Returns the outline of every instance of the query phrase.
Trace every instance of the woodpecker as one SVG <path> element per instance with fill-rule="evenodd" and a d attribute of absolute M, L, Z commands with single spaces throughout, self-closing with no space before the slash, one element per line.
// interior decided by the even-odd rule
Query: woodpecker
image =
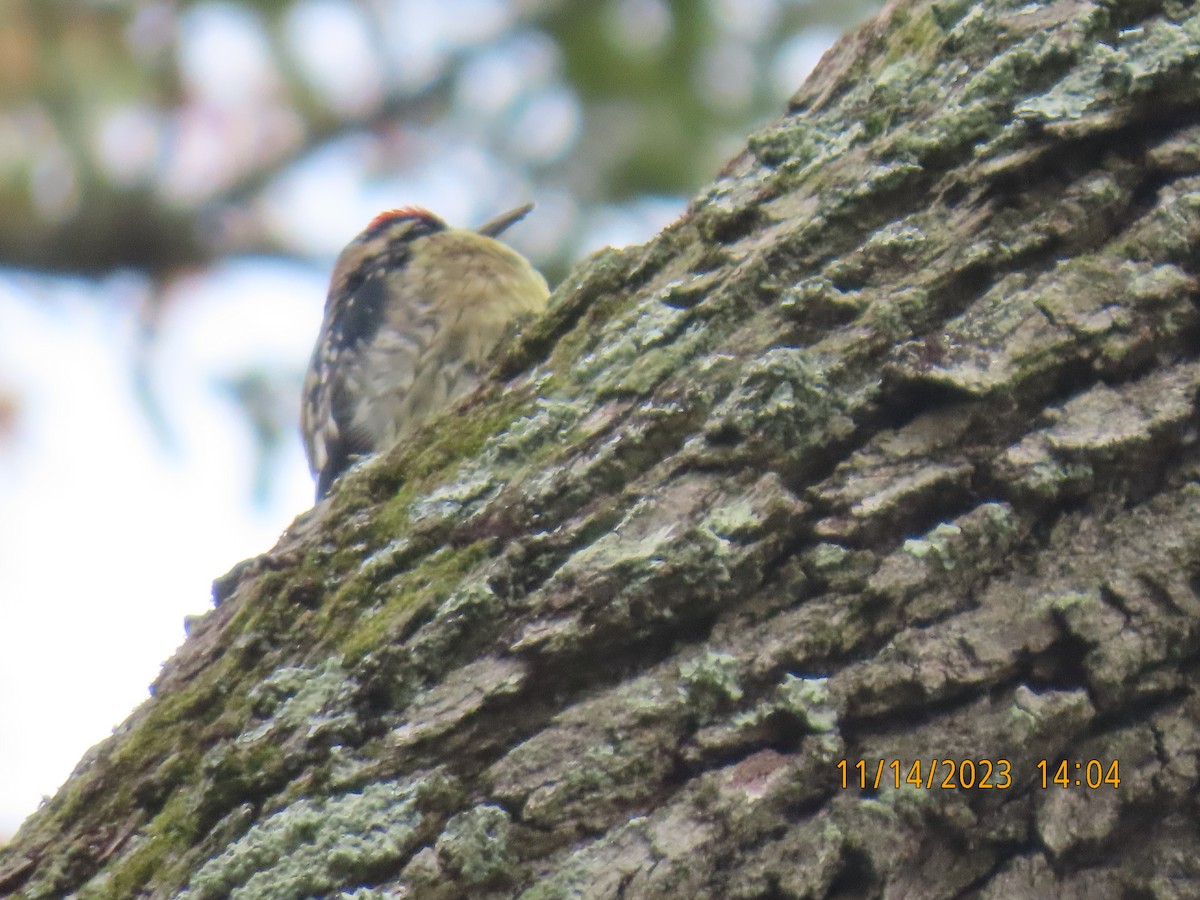
<path fill-rule="evenodd" d="M 381 213 L 341 252 L 333 270 L 322 323 L 304 383 L 301 425 L 308 462 L 316 480 L 317 500 L 325 496 L 334 480 L 359 457 L 387 449 L 477 385 L 488 367 L 490 356 L 512 321 L 543 311 L 549 294 L 546 281 L 523 256 L 494 239 L 531 210 L 531 203 L 495 218 L 475 231 L 450 228 L 443 220 L 421 208 L 405 207 Z"/>

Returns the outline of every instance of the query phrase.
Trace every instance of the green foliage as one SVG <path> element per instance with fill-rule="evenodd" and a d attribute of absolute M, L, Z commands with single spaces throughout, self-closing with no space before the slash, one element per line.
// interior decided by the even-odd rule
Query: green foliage
<path fill-rule="evenodd" d="M 747 5 L 711 0 L 542 0 L 513 9 L 509 3 L 461 2 L 432 6 L 397 1 L 366 6 L 338 0 L 209 0 L 172 5 L 119 0 L 82 6 L 62 0 L 11 0 L 0 12 L 0 130 L 12 138 L 0 158 L 0 265 L 98 275 L 119 267 L 141 270 L 158 280 L 183 266 L 206 263 L 231 252 L 305 253 L 295 233 L 267 217 L 263 206 L 296 170 L 349 138 L 360 142 L 348 163 L 366 182 L 417 177 L 422 167 L 463 147 L 481 150 L 495 178 L 459 171 L 455 177 L 469 193 L 551 194 L 567 202 L 539 238 L 540 262 L 558 274 L 589 240 L 586 231 L 598 208 L 635 210 L 650 197 L 683 197 L 712 174 L 749 128 L 780 111 L 783 99 L 799 86 L 786 81 L 797 35 L 817 26 L 829 37 L 876 9 L 874 0 L 848 4 L 767 0 Z M 221 95 L 220 73 L 195 62 L 212 29 L 230 43 L 229 66 L 240 66 L 238 46 L 257 48 L 254 74 L 235 98 Z M 346 49 L 343 69 L 366 67 L 378 83 L 339 84 L 330 70 L 341 31 L 330 31 L 329 45 L 313 44 L 313 20 L 365 33 L 365 49 Z M 481 19 L 468 28 L 456 19 Z"/>

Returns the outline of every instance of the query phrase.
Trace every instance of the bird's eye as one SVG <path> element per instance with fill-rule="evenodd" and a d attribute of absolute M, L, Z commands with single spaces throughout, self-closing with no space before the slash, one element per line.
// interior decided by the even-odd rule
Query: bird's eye
<path fill-rule="evenodd" d="M 352 297 L 364 283 L 370 272 L 370 265 L 365 263 L 358 266 L 347 278 L 344 289 L 345 294 Z"/>

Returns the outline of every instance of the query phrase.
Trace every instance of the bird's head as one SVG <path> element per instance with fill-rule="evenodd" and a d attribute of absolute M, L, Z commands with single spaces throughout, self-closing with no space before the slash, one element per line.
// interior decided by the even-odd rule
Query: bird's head
<path fill-rule="evenodd" d="M 410 257 L 412 243 L 421 238 L 447 230 L 448 226 L 443 220 L 424 209 L 408 206 L 383 212 L 375 217 L 368 226 L 353 239 L 340 254 L 333 270 L 331 282 L 331 296 L 352 294 L 365 279 L 378 272 L 401 269 Z"/>

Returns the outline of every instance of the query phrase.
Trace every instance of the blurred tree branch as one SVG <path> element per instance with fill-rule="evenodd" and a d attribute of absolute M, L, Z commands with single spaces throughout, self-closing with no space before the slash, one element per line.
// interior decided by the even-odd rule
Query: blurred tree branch
<path fill-rule="evenodd" d="M 379 4 L 361 9 L 374 38 L 375 67 L 385 76 L 379 102 L 363 110 L 334 109 L 309 86 L 303 52 L 283 38 L 296 4 L 287 0 L 226 5 L 256 15 L 272 71 L 283 87 L 279 110 L 263 110 L 258 127 L 271 128 L 269 115 L 285 109 L 301 126 L 294 135 L 276 135 L 247 159 L 235 156 L 235 141 L 219 148 L 221 177 L 206 190 L 176 196 L 166 173 L 189 148 L 186 123 L 206 114 L 180 73 L 186 16 L 214 5 L 117 2 L 83 8 L 66 0 L 12 0 L 0 15 L 0 46 L 12 50 L 0 64 L 0 136 L 7 135 L 8 152 L 0 155 L 0 261 L 9 267 L 93 276 L 128 267 L 160 280 L 176 271 L 236 253 L 296 254 L 290 239 L 261 219 L 257 201 L 280 176 L 330 143 L 354 134 L 376 135 L 447 121 L 465 66 L 522 30 L 551 36 L 561 61 L 556 77 L 582 104 L 586 133 L 560 162 L 534 164 L 512 158 L 508 161 L 529 178 L 557 180 L 583 204 L 626 201 L 644 193 L 681 193 L 711 170 L 722 135 L 737 134 L 777 101 L 758 85 L 741 109 L 713 109 L 695 72 L 719 29 L 709 5 L 693 0 L 642 4 L 643 10 L 661 8 L 668 24 L 662 46 L 633 53 L 613 32 L 614 17 L 629 3 L 533 3 L 498 35 L 448 48 L 437 71 L 416 85 L 398 80 L 388 57 L 387 24 Z M 145 113 L 158 148 L 153 158 L 116 177 L 98 149 L 114 115 L 129 108 Z M 502 158 L 518 125 L 518 107 L 452 126 L 445 139 L 478 142 Z M 105 152 L 136 161 L 146 150 L 118 132 Z M 606 143 L 623 131 L 634 136 L 606 150 Z M 775 44 L 792 32 L 769 37 Z"/>

